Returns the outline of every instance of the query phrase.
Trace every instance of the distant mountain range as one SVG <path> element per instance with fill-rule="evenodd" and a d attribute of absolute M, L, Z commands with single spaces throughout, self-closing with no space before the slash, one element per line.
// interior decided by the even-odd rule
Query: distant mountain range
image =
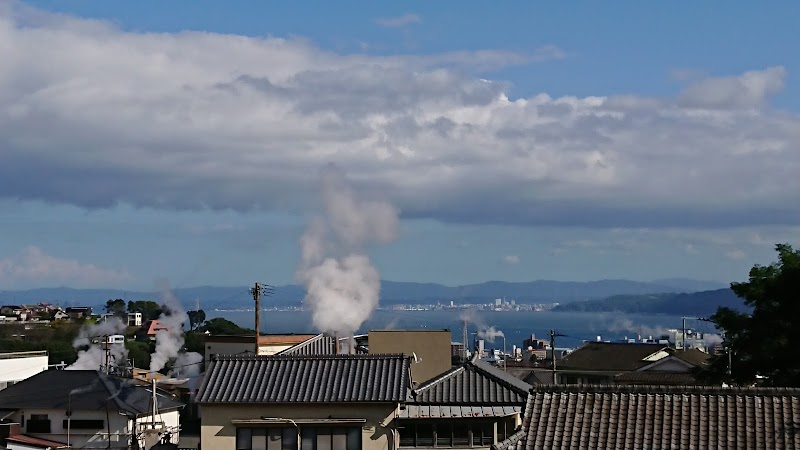
<path fill-rule="evenodd" d="M 678 315 L 693 315 L 706 317 L 716 312 L 717 308 L 722 306 L 741 311 L 748 311 L 741 298 L 737 297 L 730 288 L 721 289 L 690 293 L 668 293 L 637 295 L 617 295 L 605 298 L 572 303 L 560 305 L 553 310 L 558 311 L 605 312 L 642 313 L 654 313 Z"/>
<path fill-rule="evenodd" d="M 381 305 L 406 304 L 425 304 L 454 301 L 458 303 L 485 303 L 497 298 L 504 298 L 521 303 L 567 303 L 580 301 L 604 299 L 613 296 L 639 296 L 651 294 L 686 293 L 722 288 L 725 284 L 687 279 L 668 279 L 651 282 L 642 282 L 626 280 L 606 280 L 583 282 L 568 282 L 543 280 L 528 282 L 505 282 L 495 281 L 459 286 L 448 286 L 432 283 L 382 281 Z M 89 306 L 101 306 L 109 299 L 141 300 L 150 299 L 159 301 L 163 294 L 156 292 L 142 292 L 108 289 L 76 289 L 60 287 L 12 291 L 0 291 L 0 303 L 9 304 L 48 302 L 66 306 L 84 305 Z M 171 292 L 186 308 L 193 309 L 197 301 L 206 311 L 216 309 L 235 309 L 252 307 L 252 300 L 247 287 L 231 287 L 202 286 L 175 289 Z M 305 289 L 298 285 L 276 286 L 274 294 L 265 300 L 265 306 L 271 305 L 280 307 L 299 306 L 305 295 Z"/>

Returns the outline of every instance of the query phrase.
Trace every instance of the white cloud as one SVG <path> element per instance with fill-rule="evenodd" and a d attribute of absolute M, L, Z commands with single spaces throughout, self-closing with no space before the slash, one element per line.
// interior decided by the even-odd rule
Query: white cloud
<path fill-rule="evenodd" d="M 35 246 L 28 246 L 17 254 L 0 260 L 0 282 L 9 285 L 25 284 L 32 283 L 36 285 L 59 284 L 68 284 L 72 287 L 85 287 L 112 286 L 132 280 L 132 276 L 124 270 L 109 269 L 71 259 L 63 259 L 47 254 L 41 249 Z"/>
<path fill-rule="evenodd" d="M 516 265 L 520 263 L 521 259 L 518 255 L 507 255 L 503 257 L 503 263 L 507 265 Z"/>
<path fill-rule="evenodd" d="M 693 83 L 684 90 L 679 97 L 680 103 L 689 107 L 706 108 L 719 108 L 723 109 L 736 108 L 755 108 L 760 107 L 771 97 L 783 90 L 786 71 L 784 67 L 777 66 L 761 70 L 750 71 L 735 77 L 709 78 Z"/>
<path fill-rule="evenodd" d="M 724 226 L 796 223 L 800 191 L 800 116 L 767 107 L 766 100 L 780 91 L 786 71 L 776 67 L 729 78 L 700 80 L 674 99 L 636 96 L 552 97 L 544 93 L 527 98 L 509 98 L 506 84 L 464 74 L 564 56 L 555 46 L 526 54 L 492 50 L 428 55 L 387 56 L 343 55 L 322 50 L 305 40 L 249 37 L 192 32 L 148 34 L 122 31 L 106 23 L 45 14 L 19 7 L 0 13 L 0 135 L 4 147 L 0 175 L 0 197 L 65 203 L 99 209 L 120 203 L 169 209 L 273 210 L 294 212 L 305 208 L 317 192 L 310 175 L 330 161 L 346 169 L 357 189 L 396 203 L 407 217 L 426 217 L 445 221 L 616 227 L 649 227 Z"/>
<path fill-rule="evenodd" d="M 423 21 L 419 15 L 410 13 L 408 13 L 395 17 L 383 18 L 379 18 L 375 20 L 376 23 L 384 27 L 395 28 L 401 27 L 405 27 L 411 25 L 419 24 Z"/>

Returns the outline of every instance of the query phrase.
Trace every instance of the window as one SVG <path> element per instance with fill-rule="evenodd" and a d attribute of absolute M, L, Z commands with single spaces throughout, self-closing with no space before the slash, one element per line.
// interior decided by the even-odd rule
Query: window
<path fill-rule="evenodd" d="M 494 423 L 490 421 L 470 420 L 441 420 L 437 419 L 432 421 L 402 421 L 399 428 L 400 440 L 399 447 L 433 447 L 442 448 L 491 446 L 494 442 Z"/>
<path fill-rule="evenodd" d="M 103 429 L 105 426 L 104 420 L 79 420 L 73 419 L 70 421 L 64 418 L 62 426 L 66 430 L 69 426 L 69 428 L 74 429 L 97 430 Z"/>
<path fill-rule="evenodd" d="M 300 450 L 362 450 L 361 434 L 363 430 L 359 427 L 321 427 L 305 426 L 300 428 Z M 265 428 L 237 428 L 236 450 L 297 450 L 297 428 Z"/>
<path fill-rule="evenodd" d="M 30 418 L 27 423 L 26 431 L 30 433 L 51 433 L 51 426 L 50 421 L 48 415 L 44 414 L 31 414 Z"/>

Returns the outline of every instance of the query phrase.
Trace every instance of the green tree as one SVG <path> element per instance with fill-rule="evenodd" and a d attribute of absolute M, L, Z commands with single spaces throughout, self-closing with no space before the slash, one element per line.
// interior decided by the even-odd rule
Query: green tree
<path fill-rule="evenodd" d="M 201 325 L 205 321 L 206 317 L 205 312 L 201 309 L 194 311 L 188 311 L 187 314 L 189 318 L 190 331 L 194 330 Z"/>
<path fill-rule="evenodd" d="M 126 316 L 125 301 L 122 299 L 109 299 L 106 303 L 105 308 L 106 312 L 118 316 L 122 317 Z"/>
<path fill-rule="evenodd" d="M 196 352 L 200 354 L 205 354 L 205 336 L 203 333 L 190 331 L 184 334 L 185 342 L 184 347 L 187 352 Z"/>
<path fill-rule="evenodd" d="M 151 354 L 154 350 L 150 342 L 141 342 L 129 339 L 125 341 L 125 346 L 128 351 L 128 357 L 133 363 L 136 368 L 149 368 Z"/>
<path fill-rule="evenodd" d="M 778 261 L 766 266 L 756 265 L 750 270 L 748 282 L 731 284 L 731 289 L 752 309 L 752 313 L 742 313 L 726 307 L 720 308 L 710 318 L 724 334 L 724 343 L 730 354 L 720 358 L 706 371 L 705 376 L 714 381 L 726 381 L 733 384 L 750 385 L 760 379 L 763 384 L 773 386 L 800 386 L 800 326 L 800 251 L 794 250 L 789 244 L 779 244 L 775 246 L 779 257 Z"/>
<path fill-rule="evenodd" d="M 157 302 L 146 300 L 139 300 L 137 301 L 129 301 L 127 305 L 127 311 L 130 313 L 134 313 L 138 312 L 142 314 L 143 321 L 152 320 L 156 320 L 161 315 L 163 308 Z"/>
<path fill-rule="evenodd" d="M 232 322 L 223 318 L 214 318 L 205 322 L 205 324 L 198 328 L 198 331 L 203 332 L 208 332 L 213 335 L 222 334 L 243 334 L 254 333 L 254 330 L 239 327 L 239 326 Z"/>

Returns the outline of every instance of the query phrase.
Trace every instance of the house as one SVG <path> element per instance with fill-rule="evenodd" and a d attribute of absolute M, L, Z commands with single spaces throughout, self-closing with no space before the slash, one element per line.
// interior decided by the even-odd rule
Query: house
<path fill-rule="evenodd" d="M 630 386 L 608 385 L 542 385 L 533 387 L 528 397 L 521 429 L 505 441 L 494 446 L 492 450 L 521 450 L 577 448 L 586 450 L 627 449 L 746 449 L 800 449 L 800 434 L 797 427 L 800 422 L 800 388 L 725 388 L 705 386 Z"/>
<path fill-rule="evenodd" d="M 56 309 L 50 312 L 50 320 L 53 321 L 62 320 L 66 320 L 70 319 L 70 316 L 64 311 L 60 309 Z"/>
<path fill-rule="evenodd" d="M 363 355 L 262 356 L 250 355 L 218 355 L 213 358 L 197 397 L 201 419 L 201 447 L 205 449 L 226 450 L 284 449 L 325 450 L 381 450 L 397 448 L 395 420 L 407 396 L 410 383 L 409 359 L 401 355 Z"/>
<path fill-rule="evenodd" d="M 154 396 L 152 386 L 140 386 L 132 380 L 114 377 L 92 370 L 52 370 L 45 371 L 19 382 L 0 392 L 0 409 L 6 421 L 19 424 L 18 440 L 44 440 L 78 448 L 103 448 L 128 449 L 134 439 L 138 439 L 141 447 L 148 439 L 151 443 L 159 430 L 165 438 L 169 433 L 172 442 L 177 442 L 178 437 L 179 411 L 184 405 L 159 392 L 155 392 L 157 415 L 152 414 L 151 400 Z"/>
<path fill-rule="evenodd" d="M 0 306 L 0 314 L 7 316 L 18 316 L 20 312 L 24 309 L 19 305 L 2 305 L 4 306 Z"/>
<path fill-rule="evenodd" d="M 128 313 L 127 314 L 127 325 L 130 326 L 141 327 L 142 325 L 142 320 L 143 316 L 141 312 L 130 312 Z"/>
<path fill-rule="evenodd" d="M 90 317 L 92 314 L 92 307 L 67 307 L 65 311 L 68 316 L 73 320 L 80 319 L 84 319 Z"/>
<path fill-rule="evenodd" d="M 411 448 L 458 447 L 485 448 L 504 440 L 514 433 L 521 422 L 522 412 L 531 386 L 487 363 L 474 359 L 445 372 L 421 384 L 412 391 L 405 405 L 401 408 L 397 422 L 399 434 L 399 446 Z"/>
<path fill-rule="evenodd" d="M 333 338 L 328 338 L 323 335 L 301 334 L 266 334 L 259 336 L 259 349 L 258 354 L 267 356 L 281 353 L 309 341 L 309 345 L 304 348 L 316 354 L 335 354 Z M 213 357 L 217 355 L 233 355 L 249 353 L 253 354 L 255 347 L 255 335 L 210 335 L 205 338 L 205 359 L 207 367 Z"/>
<path fill-rule="evenodd" d="M 678 350 L 658 344 L 640 344 L 597 342 L 589 342 L 565 356 L 557 366 L 557 384 L 673 384 L 677 385 L 698 384 L 693 374 L 696 368 L 702 367 L 710 361 L 711 356 L 697 349 Z"/>
<path fill-rule="evenodd" d="M 139 341 L 148 341 L 146 340 L 154 341 L 156 340 L 156 336 L 159 331 L 168 331 L 169 328 L 161 324 L 160 324 L 158 320 L 147 320 L 141 328 L 134 333 L 135 339 Z"/>
<path fill-rule="evenodd" d="M 0 391 L 23 380 L 35 375 L 48 369 L 48 364 L 49 360 L 47 351 L 29 351 L 25 352 L 16 352 L 0 353 Z"/>

